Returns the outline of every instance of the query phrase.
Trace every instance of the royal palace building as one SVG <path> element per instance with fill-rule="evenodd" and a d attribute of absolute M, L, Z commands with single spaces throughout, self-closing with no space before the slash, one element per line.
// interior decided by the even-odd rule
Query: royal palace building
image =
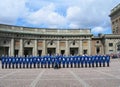
<path fill-rule="evenodd" d="M 57 54 L 74 55 L 79 55 L 86 54 L 91 55 L 91 51 L 92 37 L 93 36 L 91 33 L 90 29 L 41 29 L 35 28 L 21 27 L 17 26 L 5 25 L 1 24 L 0 27 L 0 55 L 5 54 L 3 55 L 8 55 L 12 56 L 17 55 L 21 56 L 26 55 L 33 55 L 35 56 L 39 55 L 54 54 L 59 53 Z"/>

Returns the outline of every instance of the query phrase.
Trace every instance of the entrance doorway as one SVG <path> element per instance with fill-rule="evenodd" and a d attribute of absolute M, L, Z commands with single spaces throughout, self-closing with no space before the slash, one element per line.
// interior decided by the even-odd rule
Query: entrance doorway
<path fill-rule="evenodd" d="M 66 50 L 61 50 L 61 54 L 64 55 L 65 51 Z"/>
<path fill-rule="evenodd" d="M 0 56 L 4 55 L 8 55 L 9 57 L 9 47 L 0 47 Z"/>
<path fill-rule="evenodd" d="M 56 48 L 47 48 L 47 54 L 52 55 L 56 54 Z"/>
<path fill-rule="evenodd" d="M 70 54 L 73 55 L 77 55 L 78 53 L 78 48 L 70 48 Z"/>
<path fill-rule="evenodd" d="M 15 56 L 17 56 L 19 52 L 19 50 L 15 50 L 14 55 Z"/>
<path fill-rule="evenodd" d="M 24 48 L 24 52 L 25 58 L 28 54 L 28 56 L 32 55 L 32 52 L 33 48 Z"/>
<path fill-rule="evenodd" d="M 38 50 L 38 55 L 41 56 L 42 54 L 42 50 Z"/>

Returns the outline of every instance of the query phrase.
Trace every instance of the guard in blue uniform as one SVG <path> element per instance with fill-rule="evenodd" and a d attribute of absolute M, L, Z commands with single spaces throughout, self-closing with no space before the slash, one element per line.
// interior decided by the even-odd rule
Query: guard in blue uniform
<path fill-rule="evenodd" d="M 28 55 L 25 59 L 26 63 L 26 68 L 29 68 L 29 59 Z"/>
<path fill-rule="evenodd" d="M 98 55 L 96 55 L 95 58 L 96 67 L 98 67 L 98 62 L 99 58 L 98 60 Z"/>
<path fill-rule="evenodd" d="M 18 61 L 18 56 L 16 56 L 16 61 L 15 62 L 16 68 L 18 68 L 18 64 L 19 60 Z"/>
<path fill-rule="evenodd" d="M 63 55 L 62 62 L 63 68 L 65 68 L 65 57 Z"/>
<path fill-rule="evenodd" d="M 81 58 L 81 56 L 78 56 L 77 60 L 78 66 L 78 68 L 80 68 Z"/>
<path fill-rule="evenodd" d="M 107 55 L 106 58 L 107 67 L 109 67 L 110 57 L 111 56 Z"/>
<path fill-rule="evenodd" d="M 16 60 L 15 57 L 12 57 L 12 68 L 16 68 L 15 67 Z"/>
<path fill-rule="evenodd" d="M 92 63 L 92 67 L 94 67 L 95 60 L 95 56 L 92 56 L 92 61 L 91 59 Z"/>
<path fill-rule="evenodd" d="M 54 68 L 54 64 L 55 60 L 54 56 L 50 57 L 52 58 L 52 68 Z"/>
<path fill-rule="evenodd" d="M 10 69 L 11 67 L 12 61 L 11 57 L 9 57 L 8 61 L 8 65 Z"/>
<path fill-rule="evenodd" d="M 2 68 L 4 68 L 5 62 L 5 56 L 3 54 L 1 58 L 2 62 Z"/>
<path fill-rule="evenodd" d="M 26 62 L 25 58 L 24 56 L 22 60 L 23 68 L 25 68 Z"/>
<path fill-rule="evenodd" d="M 88 56 L 88 61 L 89 67 L 91 67 L 92 59 L 92 57 L 90 56 Z"/>
<path fill-rule="evenodd" d="M 98 59 L 99 67 L 101 67 L 102 60 L 102 56 L 98 56 Z"/>
<path fill-rule="evenodd" d="M 40 68 L 40 64 L 41 58 L 39 55 L 37 58 L 37 68 Z"/>
<path fill-rule="evenodd" d="M 37 60 L 36 57 L 33 57 L 33 67 L 36 68 L 36 64 Z"/>
<path fill-rule="evenodd" d="M 70 60 L 69 56 L 67 57 L 66 58 L 66 62 L 67 68 L 69 68 L 69 64 Z"/>
<path fill-rule="evenodd" d="M 73 67 L 73 58 L 74 57 L 70 56 L 70 65 L 72 69 Z"/>
<path fill-rule="evenodd" d="M 81 59 L 81 67 L 83 68 L 84 67 L 85 57 L 86 56 L 82 56 Z"/>
<path fill-rule="evenodd" d="M 48 56 L 47 66 L 48 65 L 47 67 L 50 68 L 51 60 L 51 56 Z"/>
<path fill-rule="evenodd" d="M 22 57 L 19 57 L 18 59 L 19 63 L 18 61 L 19 67 L 20 68 L 22 68 Z"/>
<path fill-rule="evenodd" d="M 42 56 L 41 59 L 41 68 L 43 68 L 44 60 Z"/>
<path fill-rule="evenodd" d="M 87 66 L 88 60 L 88 56 L 84 56 L 85 66 L 86 68 Z"/>
<path fill-rule="evenodd" d="M 32 68 L 33 61 L 33 57 L 31 55 L 29 59 L 30 64 L 30 68 Z"/>
<path fill-rule="evenodd" d="M 105 54 L 102 59 L 103 65 L 104 68 L 105 66 L 106 58 Z"/>

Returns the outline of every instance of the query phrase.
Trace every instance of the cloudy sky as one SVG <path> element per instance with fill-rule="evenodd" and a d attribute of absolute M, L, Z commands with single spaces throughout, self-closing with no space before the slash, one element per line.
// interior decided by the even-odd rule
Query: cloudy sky
<path fill-rule="evenodd" d="M 5 24 L 14 25 L 31 27 L 48 28 L 70 29 L 90 28 L 92 33 L 95 34 L 102 33 L 106 34 L 111 33 L 111 28 L 109 15 L 112 8 L 116 6 L 116 5 L 120 3 L 120 0 L 0 0 L 0 24 Z"/>

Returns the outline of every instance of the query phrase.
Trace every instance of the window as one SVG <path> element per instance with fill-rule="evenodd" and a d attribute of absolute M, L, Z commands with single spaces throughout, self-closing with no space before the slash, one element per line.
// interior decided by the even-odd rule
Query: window
<path fill-rule="evenodd" d="M 113 45 L 113 43 L 109 43 L 109 47 L 112 47 Z"/>
<path fill-rule="evenodd" d="M 27 44 L 30 45 L 30 41 L 28 41 Z"/>
<path fill-rule="evenodd" d="M 6 41 L 2 42 L 5 44 L 6 44 Z"/>
<path fill-rule="evenodd" d="M 75 45 L 75 41 L 73 41 L 73 45 Z"/>
<path fill-rule="evenodd" d="M 99 43 L 99 41 L 96 41 L 96 43 Z"/>

